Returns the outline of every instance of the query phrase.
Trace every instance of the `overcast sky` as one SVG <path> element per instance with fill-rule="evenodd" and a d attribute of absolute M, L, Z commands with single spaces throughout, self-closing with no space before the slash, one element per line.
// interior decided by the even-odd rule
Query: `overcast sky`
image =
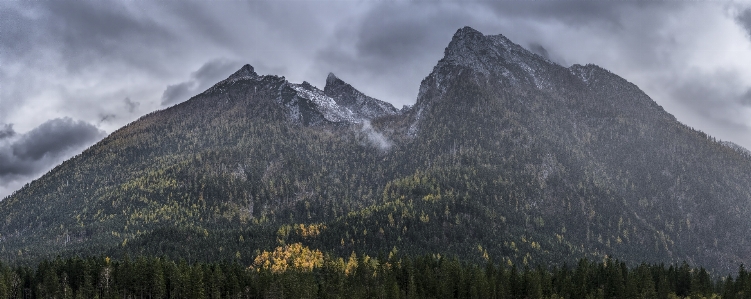
<path fill-rule="evenodd" d="M 260 74 L 284 75 L 292 82 L 308 81 L 322 89 L 328 71 L 369 95 L 399 106 L 415 102 L 420 81 L 432 70 L 456 29 L 468 25 L 486 34 L 502 34 L 522 46 L 546 55 L 562 65 L 595 63 L 638 85 L 651 97 L 682 122 L 715 136 L 751 148 L 751 2 L 720 1 L 641 0 L 637 1 L 557 0 L 525 1 L 427 1 L 374 0 L 336 1 L 304 0 L 249 1 L 52 1 L 0 1 L 0 197 L 5 196 L 122 126 L 151 111 L 183 102 L 248 63 Z"/>

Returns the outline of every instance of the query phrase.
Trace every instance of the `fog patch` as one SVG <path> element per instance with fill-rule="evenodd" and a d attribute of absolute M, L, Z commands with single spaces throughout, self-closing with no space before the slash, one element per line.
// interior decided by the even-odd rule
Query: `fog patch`
<path fill-rule="evenodd" d="M 548 51 L 541 45 L 537 43 L 531 43 L 529 46 L 529 50 L 534 53 L 546 59 L 550 60 L 550 57 Z"/>
<path fill-rule="evenodd" d="M 390 140 L 385 136 L 381 133 L 376 131 L 372 126 L 369 120 L 364 120 L 362 124 L 361 131 L 366 137 L 369 143 L 370 143 L 374 146 L 383 151 L 387 151 L 391 148 L 392 144 Z"/>

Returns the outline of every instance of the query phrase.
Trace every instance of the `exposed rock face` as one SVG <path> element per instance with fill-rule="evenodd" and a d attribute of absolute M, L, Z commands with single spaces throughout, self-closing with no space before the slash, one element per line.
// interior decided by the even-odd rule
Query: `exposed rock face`
<path fill-rule="evenodd" d="M 336 77 L 333 73 L 329 73 L 324 90 L 326 95 L 334 99 L 336 103 L 351 110 L 358 118 L 365 119 L 372 119 L 388 115 L 394 115 L 400 112 L 389 103 L 367 96 L 353 87 L 349 84 Z"/>
<path fill-rule="evenodd" d="M 232 80 L 233 79 L 251 78 L 255 78 L 258 76 L 254 69 L 251 65 L 247 64 L 246 63 L 243 67 L 228 77 L 228 79 Z"/>
<path fill-rule="evenodd" d="M 286 81 L 283 77 L 271 76 L 260 76 L 256 74 L 253 67 L 247 64 L 230 76 L 205 92 L 206 94 L 210 94 L 227 92 L 229 87 L 240 81 L 253 84 L 253 93 L 258 92 L 258 87 L 275 89 L 277 93 L 276 102 L 285 109 L 290 120 L 307 126 L 328 123 L 336 123 L 343 124 L 367 121 L 383 116 L 400 114 L 400 112 L 389 103 L 367 96 L 331 73 L 327 76 L 326 85 L 323 91 L 307 82 L 296 84 Z M 276 84 L 256 84 L 275 80 Z"/>

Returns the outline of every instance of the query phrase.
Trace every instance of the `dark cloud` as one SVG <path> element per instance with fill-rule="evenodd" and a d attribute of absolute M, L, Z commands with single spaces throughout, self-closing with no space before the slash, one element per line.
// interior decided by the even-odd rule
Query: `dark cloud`
<path fill-rule="evenodd" d="M 206 63 L 196 71 L 192 73 L 189 80 L 187 81 L 172 85 L 168 85 L 163 93 L 161 101 L 161 106 L 168 106 L 182 102 L 210 87 L 220 81 L 226 78 L 239 68 L 242 64 L 235 62 L 222 59 L 210 61 Z"/>
<path fill-rule="evenodd" d="M 34 63 L 44 63 L 46 59 L 54 58 L 59 55 L 65 58 L 60 60 L 69 72 L 79 72 L 81 68 L 96 62 L 126 61 L 130 64 L 135 64 L 145 68 L 152 68 L 158 66 L 147 61 L 161 51 L 166 51 L 174 42 L 176 37 L 167 29 L 154 20 L 141 13 L 140 9 L 149 9 L 143 3 L 133 2 L 68 1 L 45 1 L 4 4 L 0 9 L 3 16 L 0 26 L 0 47 L 15 59 L 23 58 Z"/>
<path fill-rule="evenodd" d="M 50 27 L 45 31 L 53 44 L 51 46 L 59 49 L 61 55 L 65 56 L 68 69 L 73 72 L 77 71 L 83 66 L 106 60 L 115 59 L 147 68 L 155 66 L 149 62 L 150 58 L 159 55 L 158 51 L 168 50 L 170 43 L 174 43 L 176 38 L 168 29 L 161 26 L 154 20 L 142 14 L 138 14 L 138 2 L 111 2 L 85 1 L 49 1 L 33 2 L 40 5 L 40 14 L 47 20 L 43 23 Z M 129 7 L 127 3 L 137 7 Z"/>
<path fill-rule="evenodd" d="M 740 13 L 737 17 L 736 20 L 747 32 L 750 38 L 751 36 L 751 8 L 749 8 Z"/>
<path fill-rule="evenodd" d="M 0 143 L 0 189 L 9 185 L 17 186 L 19 182 L 25 182 L 48 170 L 64 159 L 106 136 L 105 132 L 98 129 L 92 125 L 81 121 L 75 121 L 69 118 L 59 118 L 48 121 L 26 133 L 11 139 L 5 139 L 6 142 Z"/>
<path fill-rule="evenodd" d="M 82 121 L 75 121 L 69 118 L 58 118 L 46 122 L 25 134 L 11 146 L 13 155 L 21 159 L 28 160 L 37 160 L 47 155 L 52 156 L 57 156 L 69 150 L 102 138 L 106 136 L 106 133 L 89 124 Z"/>
<path fill-rule="evenodd" d="M 12 137 L 16 134 L 13 128 L 13 124 L 5 124 L 1 126 L 0 127 L 0 140 Z"/>
<path fill-rule="evenodd" d="M 32 161 L 31 163 L 17 159 L 17 157 L 13 156 L 12 151 L 7 150 L 5 147 L 0 150 L 0 186 L 10 182 L 10 181 L 34 174 L 39 167 L 37 164 Z"/>

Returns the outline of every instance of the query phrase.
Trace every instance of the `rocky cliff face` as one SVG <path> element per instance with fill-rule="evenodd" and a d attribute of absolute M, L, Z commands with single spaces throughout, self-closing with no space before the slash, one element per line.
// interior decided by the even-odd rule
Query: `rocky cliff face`
<path fill-rule="evenodd" d="M 240 81 L 253 84 L 253 93 L 258 92 L 258 88 L 272 89 L 279 94 L 275 98 L 276 103 L 285 110 L 290 120 L 307 126 L 320 124 L 324 122 L 346 124 L 358 123 L 387 115 L 394 115 L 400 113 L 392 105 L 365 95 L 332 74 L 328 76 L 325 89 L 321 90 L 307 82 L 296 84 L 286 81 L 283 77 L 269 76 L 258 76 L 251 65 L 246 65 L 232 75 L 207 91 L 208 94 L 216 93 L 220 94 L 225 92 Z M 268 82 L 272 85 L 265 84 L 257 85 L 262 82 Z"/>
<path fill-rule="evenodd" d="M 372 119 L 384 116 L 395 115 L 400 112 L 389 103 L 378 100 L 368 96 L 359 91 L 347 83 L 336 77 L 333 73 L 329 73 L 324 90 L 324 93 L 335 100 L 337 104 L 347 108 L 354 112 L 358 118 L 365 119 Z"/>

